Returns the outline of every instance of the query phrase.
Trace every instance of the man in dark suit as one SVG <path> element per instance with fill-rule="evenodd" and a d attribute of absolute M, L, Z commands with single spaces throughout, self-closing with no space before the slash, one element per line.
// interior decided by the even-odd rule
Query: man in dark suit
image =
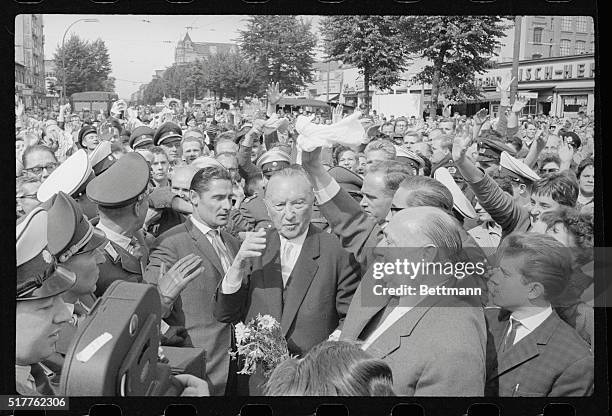
<path fill-rule="evenodd" d="M 359 268 L 353 257 L 342 248 L 338 239 L 310 224 L 314 197 L 308 176 L 301 167 L 294 165 L 278 172 L 271 177 L 265 190 L 265 203 L 275 230 L 268 233 L 262 230 L 255 233 L 249 233 L 235 259 L 231 269 L 220 286 L 216 300 L 215 316 L 221 321 L 234 323 L 243 320 L 247 322 L 259 314 L 269 314 L 278 321 L 287 340 L 290 353 L 301 356 L 315 345 L 327 339 L 342 323 L 359 280 Z M 251 382 L 250 395 L 258 391 L 256 383 Z"/>
<path fill-rule="evenodd" d="M 145 276 L 147 282 L 156 283 L 161 272 L 159 268 L 167 269 L 179 259 L 189 254 L 197 254 L 202 260 L 203 269 L 176 300 L 166 322 L 175 326 L 184 326 L 188 332 L 193 346 L 202 347 L 206 350 L 206 365 L 207 375 L 212 384 L 210 389 L 211 395 L 222 395 L 231 391 L 231 383 L 227 383 L 230 372 L 230 357 L 228 353 L 231 346 L 232 329 L 230 324 L 217 321 L 213 315 L 215 291 L 229 267 L 240 246 L 239 240 L 219 229 L 227 224 L 231 207 L 232 184 L 229 172 L 221 166 L 211 166 L 199 170 L 194 176 L 191 183 L 190 199 L 193 206 L 193 213 L 189 219 L 160 235 L 151 249 Z"/>
<path fill-rule="evenodd" d="M 571 256 L 563 245 L 550 236 L 534 233 L 512 233 L 504 239 L 498 251 L 500 260 L 498 267 L 490 278 L 492 302 L 503 309 L 493 308 L 487 310 L 488 335 L 486 396 L 559 397 L 592 395 L 594 379 L 594 357 L 588 345 L 572 327 L 563 321 L 551 307 L 551 300 L 559 296 L 566 288 L 571 272 Z"/>

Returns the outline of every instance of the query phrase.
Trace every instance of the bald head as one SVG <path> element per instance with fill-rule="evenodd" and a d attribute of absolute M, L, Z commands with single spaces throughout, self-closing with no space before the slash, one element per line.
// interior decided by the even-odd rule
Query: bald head
<path fill-rule="evenodd" d="M 182 166 L 175 168 L 172 176 L 171 185 L 171 189 L 174 194 L 177 195 L 183 199 L 188 200 L 189 192 L 190 187 L 192 179 L 198 169 L 189 164 L 188 166 Z"/>

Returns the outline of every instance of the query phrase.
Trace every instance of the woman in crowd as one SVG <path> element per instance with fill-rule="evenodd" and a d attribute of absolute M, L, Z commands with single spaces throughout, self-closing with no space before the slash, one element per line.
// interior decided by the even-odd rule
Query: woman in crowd
<path fill-rule="evenodd" d="M 336 153 L 336 165 L 343 167 L 352 171 L 356 171 L 359 163 L 355 152 L 351 149 L 347 147 L 342 146 L 337 148 Z"/>
<path fill-rule="evenodd" d="M 586 158 L 579 163 L 576 173 L 579 183 L 579 192 L 577 204 L 577 208 L 584 213 L 593 213 L 594 185 L 594 162 L 593 158 Z"/>
<path fill-rule="evenodd" d="M 326 341 L 312 348 L 302 359 L 290 358 L 278 365 L 271 375 L 266 385 L 265 394 L 271 396 L 395 396 L 392 387 L 392 375 L 390 367 L 382 360 L 372 358 L 357 345 L 342 341 Z"/>

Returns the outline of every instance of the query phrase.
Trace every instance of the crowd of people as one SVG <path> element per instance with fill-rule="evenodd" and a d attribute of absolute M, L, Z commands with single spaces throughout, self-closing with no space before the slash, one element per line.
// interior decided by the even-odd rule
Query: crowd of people
<path fill-rule="evenodd" d="M 522 114 L 526 103 L 510 95 L 510 80 L 499 83 L 500 108 L 492 118 L 484 108 L 468 118 L 445 107 L 441 116 L 417 118 L 363 112 L 348 114 L 341 104 L 328 114 L 277 108 L 282 95 L 277 84 L 268 87 L 266 107 L 246 106 L 225 109 L 184 106 L 174 99 L 161 112 L 116 101 L 109 115 L 72 114 L 68 103 L 43 114 L 28 110 L 16 101 L 16 233 L 17 267 L 16 385 L 19 394 L 55 394 L 69 343 L 95 302 L 116 279 L 155 286 L 161 298 L 161 346 L 200 347 L 206 351 L 205 379 L 185 374 L 178 376 L 186 395 L 534 396 L 587 396 L 594 388 L 593 257 L 594 155 L 593 118 L 583 112 L 572 118 Z M 483 290 L 478 296 L 448 296 L 436 294 L 371 296 L 378 281 L 370 274 L 377 261 L 399 257 L 413 261 L 452 262 L 464 259 L 487 262 L 486 273 L 417 275 L 411 282 L 435 288 L 477 287 Z M 291 356 L 266 378 L 259 373 L 248 376 L 238 374 L 239 363 L 228 354 L 235 346 L 234 325 L 261 314 L 271 315 L 280 323 Z M 304 125 L 332 144 L 309 150 Z M 406 280 L 392 272 L 381 281 L 387 289 L 400 288 Z M 342 137 L 343 123 L 357 123 L 361 137 Z"/>

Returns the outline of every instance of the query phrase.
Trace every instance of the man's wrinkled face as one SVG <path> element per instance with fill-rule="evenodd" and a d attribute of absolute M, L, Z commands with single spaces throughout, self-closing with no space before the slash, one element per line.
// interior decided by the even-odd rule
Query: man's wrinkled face
<path fill-rule="evenodd" d="M 384 222 L 389 212 L 393 198 L 393 193 L 387 190 L 385 184 L 385 179 L 384 174 L 380 172 L 374 173 L 366 173 L 361 190 L 363 195 L 360 205 L 366 213 L 368 215 L 374 218 L 380 223 Z"/>
<path fill-rule="evenodd" d="M 51 298 L 16 302 L 16 330 L 15 335 L 16 349 L 16 365 L 30 365 L 41 361 L 51 356 L 55 351 L 55 345 L 58 340 L 62 325 L 71 319 L 71 314 L 59 294 Z"/>
<path fill-rule="evenodd" d="M 172 177 L 171 186 L 171 190 L 173 194 L 178 196 L 185 201 L 190 202 L 189 198 L 191 181 L 195 170 L 187 169 L 180 167 L 174 171 Z"/>
<path fill-rule="evenodd" d="M 52 152 L 44 151 L 35 151 L 28 154 L 25 161 L 24 170 L 28 175 L 36 177 L 43 181 L 53 172 L 58 165 L 57 161 Z"/>
<path fill-rule="evenodd" d="M 237 158 L 227 155 L 220 155 L 217 159 L 229 172 L 231 176 L 233 181 L 236 182 L 240 179 L 238 168 L 238 162 Z"/>
<path fill-rule="evenodd" d="M 396 122 L 395 129 L 395 133 L 398 134 L 403 134 L 405 131 L 407 127 L 407 125 L 406 121 L 402 120 L 400 120 Z"/>
<path fill-rule="evenodd" d="M 266 186 L 264 201 L 273 224 L 281 236 L 288 239 L 293 239 L 299 236 L 307 230 L 311 220 L 314 198 L 312 190 L 312 186 L 306 178 L 299 176 L 295 176 L 289 177 L 276 175 L 271 177 Z"/>
<path fill-rule="evenodd" d="M 84 135 L 82 141 L 84 149 L 85 148 L 89 151 L 93 151 L 97 146 L 100 142 L 99 138 L 97 133 L 94 132 Z"/>
<path fill-rule="evenodd" d="M 19 191 L 16 195 L 17 206 L 27 215 L 35 208 L 40 205 L 40 201 L 37 198 L 37 192 L 42 182 L 29 182 L 22 184 Z"/>
<path fill-rule="evenodd" d="M 526 131 L 526 137 L 531 140 L 534 139 L 536 131 L 537 130 L 535 125 L 531 124 L 528 124 Z"/>

